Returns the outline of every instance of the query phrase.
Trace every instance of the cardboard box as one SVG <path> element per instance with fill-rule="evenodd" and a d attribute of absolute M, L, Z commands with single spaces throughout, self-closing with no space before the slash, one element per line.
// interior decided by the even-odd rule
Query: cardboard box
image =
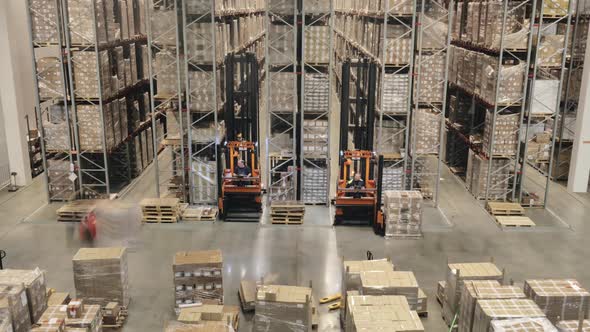
<path fill-rule="evenodd" d="M 499 300 L 481 300 L 477 302 L 476 308 L 474 316 L 473 332 L 490 332 L 493 320 L 503 320 L 519 318 L 542 318 L 546 317 L 543 313 L 533 301 L 528 299 L 501 299 Z"/>
<path fill-rule="evenodd" d="M 401 331 L 412 332 L 425 331 L 416 312 L 411 310 L 404 296 L 368 296 L 350 295 L 347 301 L 347 311 L 345 328 L 345 332 L 360 331 Z"/>
<path fill-rule="evenodd" d="M 462 263 L 448 264 L 447 269 L 447 274 L 445 286 L 445 300 L 443 304 L 443 312 L 451 313 L 453 315 L 457 312 L 459 308 L 465 281 L 472 280 L 495 280 L 501 283 L 503 279 L 503 273 L 499 270 L 495 264 L 487 262 L 481 263 Z"/>
<path fill-rule="evenodd" d="M 544 280 L 525 280 L 524 289 L 525 294 L 536 303 L 551 322 L 556 323 L 561 320 L 577 320 L 579 314 L 581 305 L 584 318 L 588 317 L 588 312 L 590 305 L 590 293 L 585 289 L 574 279 L 548 279 Z"/>
<path fill-rule="evenodd" d="M 128 306 L 129 302 L 128 268 L 127 265 L 127 253 L 126 248 L 115 248 L 81 248 L 73 259 L 74 281 L 77 297 L 82 299 L 88 304 L 95 304 L 103 306 L 110 302 L 117 302 L 124 306 Z"/>
<path fill-rule="evenodd" d="M 230 326 L 236 330 L 239 325 L 239 314 L 240 310 L 238 306 L 216 305 L 204 305 L 200 306 L 187 308 L 182 308 L 178 317 L 178 321 L 185 324 L 190 324 L 203 325 L 207 324 L 216 325 L 225 325 Z"/>
<path fill-rule="evenodd" d="M 173 266 L 175 291 L 175 299 L 176 305 L 196 303 L 219 304 L 223 304 L 223 279 L 222 275 L 223 267 L 223 258 L 220 250 L 180 252 L 175 254 Z"/>
<path fill-rule="evenodd" d="M 38 323 L 42 326 L 50 325 L 57 320 L 64 320 L 66 329 L 73 328 L 81 328 L 88 332 L 98 332 L 102 330 L 102 315 L 100 305 L 85 305 L 82 314 L 80 318 L 67 318 L 67 305 L 63 305 L 61 306 L 52 306 L 48 307 L 41 317 Z"/>
<path fill-rule="evenodd" d="M 398 295 L 405 296 L 411 309 L 412 310 L 416 310 L 418 303 L 418 284 L 412 271 L 364 271 L 360 273 L 361 285 L 360 291 L 361 295 Z"/>
<path fill-rule="evenodd" d="M 10 269 L 0 270 L 0 284 L 9 285 L 18 285 L 20 286 L 24 284 L 31 323 L 36 323 L 43 313 L 47 306 L 47 296 L 44 272 L 38 269 L 32 270 L 16 270 Z"/>
<path fill-rule="evenodd" d="M 502 286 L 497 280 L 466 280 L 464 283 L 459 306 L 459 322 L 458 332 L 471 332 L 473 327 L 474 314 L 477 301 L 487 299 L 522 299 L 527 298 L 520 288 L 513 286 Z"/>
<path fill-rule="evenodd" d="M 83 310 L 84 310 L 84 304 L 83 299 L 74 299 L 67 304 L 67 314 L 68 318 L 74 319 L 77 318 L 81 318 Z"/>
<path fill-rule="evenodd" d="M 256 306 L 256 312 L 254 318 L 254 326 L 253 331 L 257 332 L 274 331 L 308 332 L 312 330 L 312 305 L 311 300 L 312 292 L 311 288 L 305 287 L 274 285 L 261 285 L 257 293 Z"/>
<path fill-rule="evenodd" d="M 174 321 L 166 323 L 165 332 L 235 332 L 233 328 L 224 323 L 218 322 L 204 322 L 197 324 L 186 324 Z"/>
<path fill-rule="evenodd" d="M 243 308 L 243 310 L 247 311 L 254 310 L 255 306 L 257 287 L 256 283 L 254 281 L 246 280 L 242 280 L 240 284 L 239 294 L 240 298 Z"/>
<path fill-rule="evenodd" d="M 14 332 L 25 332 L 30 330 L 31 324 L 26 293 L 24 288 L 22 286 L 14 285 L 0 285 L 0 310 L 7 312 L 9 316 Z"/>

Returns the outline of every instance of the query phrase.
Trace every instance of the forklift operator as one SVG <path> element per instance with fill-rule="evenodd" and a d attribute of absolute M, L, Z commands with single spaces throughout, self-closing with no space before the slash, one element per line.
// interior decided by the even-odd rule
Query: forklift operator
<path fill-rule="evenodd" d="M 241 177 L 250 177 L 251 175 L 251 169 L 245 164 L 244 160 L 240 159 L 239 161 L 238 159 L 237 165 L 234 170 L 234 176 Z"/>
<path fill-rule="evenodd" d="M 346 186 L 346 188 L 351 188 L 356 190 L 357 191 L 347 193 L 347 196 L 355 198 L 360 198 L 365 195 L 364 194 L 364 193 L 360 191 L 365 189 L 365 183 L 363 179 L 361 178 L 361 174 L 357 172 L 356 174 L 355 172 L 354 178 L 349 181 Z"/>

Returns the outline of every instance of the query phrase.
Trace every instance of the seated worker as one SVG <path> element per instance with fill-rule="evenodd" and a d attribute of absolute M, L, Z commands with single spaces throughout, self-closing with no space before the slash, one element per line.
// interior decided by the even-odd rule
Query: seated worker
<path fill-rule="evenodd" d="M 251 177 L 251 169 L 245 164 L 244 160 L 240 159 L 241 160 L 238 160 L 237 164 L 234 170 L 234 176 L 237 177 L 241 178 L 246 177 Z M 244 185 L 248 183 L 250 181 L 237 180 L 238 184 L 240 185 Z"/>
<path fill-rule="evenodd" d="M 360 198 L 364 196 L 365 194 L 360 191 L 361 190 L 365 189 L 365 183 L 363 179 L 361 178 L 361 174 L 357 172 L 356 174 L 355 172 L 354 178 L 349 181 L 346 186 L 346 188 L 353 189 L 357 190 L 353 192 L 347 192 L 346 196 L 356 198 Z"/>

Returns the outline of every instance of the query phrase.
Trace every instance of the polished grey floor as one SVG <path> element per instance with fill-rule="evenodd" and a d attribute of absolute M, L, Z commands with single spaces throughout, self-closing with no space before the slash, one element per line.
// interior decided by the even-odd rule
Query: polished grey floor
<path fill-rule="evenodd" d="M 330 208 L 313 206 L 307 210 L 305 226 L 234 223 L 212 223 L 144 225 L 134 238 L 103 238 L 99 245 L 130 244 L 129 267 L 132 301 L 125 331 L 161 331 L 165 321 L 173 319 L 172 256 L 178 250 L 219 248 L 223 251 L 225 263 L 224 278 L 225 301 L 230 304 L 237 304 L 237 288 L 241 278 L 264 279 L 268 282 L 306 286 L 311 279 L 316 298 L 340 291 L 342 259 L 363 259 L 368 249 L 377 257 L 390 257 L 398 270 L 412 270 L 428 296 L 429 317 L 422 319 L 427 331 L 446 331 L 434 296 L 437 281 L 444 279 L 446 262 L 489 260 L 492 256 L 498 265 L 506 269 L 507 277 L 521 283 L 526 278 L 551 277 L 573 277 L 590 287 L 590 269 L 587 262 L 590 252 L 590 195 L 569 195 L 561 185 L 551 185 L 549 210 L 533 210 L 529 212 L 540 227 L 529 230 L 500 230 L 485 212 L 481 204 L 463 189 L 463 184 L 444 168 L 441 184 L 440 210 L 430 207 L 425 212 L 424 238 L 420 240 L 388 240 L 374 235 L 370 229 L 361 227 L 331 227 Z M 38 266 L 47 271 L 49 286 L 74 293 L 71 260 L 78 248 L 89 245 L 80 241 L 76 225 L 55 222 L 55 211 L 59 204 L 46 205 L 42 179 L 38 178 L 32 185 L 14 194 L 0 192 L 0 247 L 9 253 L 4 266 L 14 268 L 32 268 Z M 134 205 L 143 197 L 153 196 L 153 179 L 148 172 L 124 194 L 121 200 Z M 319 331 L 339 331 L 338 316 L 321 307 Z M 243 318 L 240 331 L 249 331 L 251 317 Z"/>

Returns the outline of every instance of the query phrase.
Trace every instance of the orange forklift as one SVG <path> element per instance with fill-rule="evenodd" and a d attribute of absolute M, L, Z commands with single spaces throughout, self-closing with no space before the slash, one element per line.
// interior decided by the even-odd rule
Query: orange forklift
<path fill-rule="evenodd" d="M 262 196 L 263 192 L 260 174 L 258 148 L 258 93 L 259 89 L 258 74 L 258 63 L 254 54 L 249 53 L 231 54 L 225 58 L 225 87 L 226 99 L 224 113 L 224 120 L 226 131 L 226 142 L 217 150 L 219 154 L 217 159 L 218 163 L 218 205 L 220 218 L 227 221 L 259 222 L 262 212 Z"/>
<path fill-rule="evenodd" d="M 375 99 L 377 68 L 376 64 L 366 59 L 344 61 L 342 69 L 341 100 L 341 108 L 340 157 L 339 161 L 340 171 L 336 189 L 336 196 L 333 202 L 335 206 L 335 225 L 367 225 L 372 226 L 376 234 L 384 234 L 384 222 L 381 208 L 382 190 L 383 157 L 376 154 L 373 150 L 375 119 Z M 352 141 L 353 149 L 349 149 L 349 135 L 352 135 Z"/>

